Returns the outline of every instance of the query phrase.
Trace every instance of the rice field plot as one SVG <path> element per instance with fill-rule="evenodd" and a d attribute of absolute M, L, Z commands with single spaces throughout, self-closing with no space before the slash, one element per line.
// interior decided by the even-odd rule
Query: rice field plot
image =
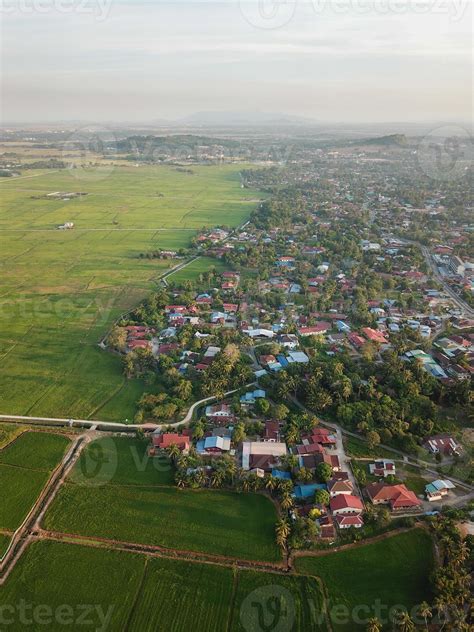
<path fill-rule="evenodd" d="M 142 632 L 146 630 L 166 630 L 170 632 L 184 632 L 188 630 L 207 632 L 226 632 L 232 596 L 233 572 L 230 568 L 163 559 L 152 559 L 148 561 L 144 579 L 131 615 L 128 626 L 129 632 Z"/>
<path fill-rule="evenodd" d="M 134 167 L 126 165 L 94 174 L 82 169 L 30 174 L 38 177 L 12 179 L 0 183 L 0 249 L 2 253 L 0 283 L 0 413 L 59 417 L 96 418 L 121 421 L 133 417 L 139 386 L 129 388 L 124 381 L 120 359 L 99 349 L 97 345 L 116 319 L 137 304 L 154 289 L 158 277 L 173 264 L 168 261 L 142 259 L 139 254 L 159 249 L 177 249 L 188 246 L 191 238 L 200 227 L 221 224 L 237 227 L 255 207 L 257 194 L 240 187 L 239 166 L 193 167 L 191 175 L 166 166 Z M 44 197 L 55 191 L 81 191 L 89 194 L 77 199 L 60 200 Z M 59 230 L 55 227 L 67 221 L 75 222 L 74 230 Z"/>
<path fill-rule="evenodd" d="M 226 632 L 231 629 L 246 632 L 269 629 L 276 616 L 281 623 L 288 624 L 284 629 L 326 632 L 328 627 L 311 613 L 319 611 L 322 598 L 317 582 L 311 578 L 288 576 L 264 572 L 238 571 L 230 567 L 151 557 L 121 551 L 46 540 L 30 545 L 13 570 L 0 594 L 0 606 L 14 606 L 7 611 L 10 618 L 8 629 L 16 632 L 25 629 L 20 617 L 20 602 L 27 603 L 32 617 L 43 615 L 43 623 L 33 620 L 31 628 L 58 631 L 72 629 L 142 632 L 165 630 L 172 632 Z"/>
<path fill-rule="evenodd" d="M 89 444 L 82 452 L 70 475 L 70 482 L 82 483 L 87 482 L 94 486 L 106 484 L 121 486 L 147 486 L 174 485 L 174 470 L 169 460 L 165 457 L 152 457 L 148 456 L 149 441 L 136 439 L 132 437 L 104 437 Z"/>
<path fill-rule="evenodd" d="M 3 556 L 6 551 L 10 541 L 11 537 L 9 535 L 1 534 L 0 532 L 0 558 Z"/>
<path fill-rule="evenodd" d="M 63 485 L 45 516 L 44 525 L 48 530 L 161 546 L 174 549 L 193 551 L 246 559 L 276 561 L 280 559 L 280 553 L 274 542 L 275 507 L 269 499 L 261 495 L 211 490 L 182 490 L 174 487 L 103 485 L 76 484 L 70 482 Z"/>
<path fill-rule="evenodd" d="M 16 632 L 22 632 L 26 629 L 58 631 L 63 630 L 118 631 L 123 630 L 128 617 L 143 574 L 145 561 L 142 556 L 116 551 L 48 541 L 42 541 L 31 544 L 20 559 L 0 592 L 0 606 L 9 606 L 4 612 L 8 614 L 9 624 L 6 629 Z M 20 603 L 28 604 L 27 614 L 31 623 L 27 626 L 21 616 Z"/>
<path fill-rule="evenodd" d="M 45 432 L 38 432 L 30 431 L 24 433 L 2 450 L 0 452 L 0 464 L 14 466 L 24 468 L 31 470 L 37 470 L 49 472 L 55 468 L 64 454 L 70 441 L 67 436 Z"/>
<path fill-rule="evenodd" d="M 354 548 L 318 557 L 302 557 L 296 559 L 296 570 L 302 573 L 319 577 L 324 583 L 328 593 L 329 609 L 333 616 L 332 623 L 335 631 L 364 630 L 367 622 L 360 621 L 375 616 L 375 609 L 378 603 L 382 605 L 386 616 L 390 607 L 399 606 L 409 610 L 425 600 L 429 602 L 432 596 L 430 588 L 429 576 L 433 567 L 433 548 L 430 536 L 424 530 L 416 529 L 390 537 L 380 541 L 358 546 Z M 341 608 L 346 612 L 347 616 L 341 612 Z"/>
<path fill-rule="evenodd" d="M 0 450 L 6 445 L 16 438 L 17 436 L 23 432 L 24 429 L 25 428 L 17 424 L 12 424 L 0 423 Z"/>
<path fill-rule="evenodd" d="M 28 514 L 45 485 L 52 471 L 60 461 L 70 441 L 66 437 L 49 433 L 33 432 L 25 432 L 0 452 L 0 488 L 2 492 L 2 501 L 0 505 L 0 529 L 16 530 Z"/>
<path fill-rule="evenodd" d="M 231 623 L 229 630 L 237 632 L 247 632 L 251 630 L 272 629 L 324 632 L 328 630 L 325 611 L 325 601 L 319 583 L 315 578 L 299 576 L 289 576 L 251 571 L 238 571 Z"/>

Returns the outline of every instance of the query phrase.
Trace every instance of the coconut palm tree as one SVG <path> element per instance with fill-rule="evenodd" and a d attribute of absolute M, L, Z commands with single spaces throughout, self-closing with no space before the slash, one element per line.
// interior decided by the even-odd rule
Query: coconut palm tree
<path fill-rule="evenodd" d="M 445 626 L 447 621 L 447 613 L 448 609 L 446 601 L 441 597 L 436 597 L 434 604 L 435 609 L 436 608 L 439 620 L 444 622 L 442 626 L 441 629 L 442 631 Z"/>
<path fill-rule="evenodd" d="M 432 617 L 432 613 L 431 609 L 429 605 L 426 601 L 424 601 L 420 604 L 419 611 L 419 615 L 424 618 L 426 630 L 428 630 L 428 625 L 427 620 Z"/>
<path fill-rule="evenodd" d="M 288 445 L 292 445 L 296 443 L 299 439 L 299 432 L 297 427 L 291 424 L 286 432 L 286 441 Z"/>
<path fill-rule="evenodd" d="M 397 629 L 401 632 L 414 632 L 416 628 L 408 612 L 404 610 L 401 610 L 396 613 L 394 622 Z"/>
<path fill-rule="evenodd" d="M 380 622 L 378 618 L 374 617 L 374 618 L 369 619 L 368 624 L 367 622 L 366 632 L 381 632 L 382 628 L 382 624 Z"/>
<path fill-rule="evenodd" d="M 289 511 L 293 506 L 294 502 L 290 494 L 285 492 L 282 496 L 280 501 L 281 507 L 284 511 Z"/>
<path fill-rule="evenodd" d="M 187 484 L 188 483 L 188 479 L 184 471 L 179 470 L 176 472 L 175 479 L 176 485 L 180 488 L 184 488 Z"/>
<path fill-rule="evenodd" d="M 277 545 L 284 549 L 286 548 L 287 543 L 287 539 L 290 534 L 291 530 L 289 523 L 286 519 L 280 519 L 276 524 L 275 529 L 276 539 Z"/>
<path fill-rule="evenodd" d="M 251 483 L 248 478 L 249 477 L 244 477 L 242 480 L 242 490 L 245 492 L 249 492 L 251 488 Z"/>
<path fill-rule="evenodd" d="M 222 484 L 224 480 L 225 475 L 223 471 L 218 469 L 212 473 L 211 480 L 211 486 L 214 487 L 220 487 Z"/>
<path fill-rule="evenodd" d="M 201 487 L 205 485 L 207 478 L 205 473 L 203 469 L 199 468 L 193 475 L 194 482 Z"/>
<path fill-rule="evenodd" d="M 167 453 L 172 462 L 175 463 L 178 457 L 180 456 L 181 452 L 179 448 L 176 444 L 172 444 L 167 448 Z"/>
<path fill-rule="evenodd" d="M 277 482 L 276 478 L 271 475 L 269 476 L 268 476 L 265 482 L 265 489 L 271 492 L 275 490 Z"/>

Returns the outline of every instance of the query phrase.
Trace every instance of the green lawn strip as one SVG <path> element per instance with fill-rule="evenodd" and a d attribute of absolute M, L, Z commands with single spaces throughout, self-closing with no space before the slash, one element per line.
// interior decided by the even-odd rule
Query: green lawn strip
<path fill-rule="evenodd" d="M 432 597 L 429 581 L 429 577 L 433 567 L 433 551 L 431 537 L 423 530 L 417 529 L 370 544 L 361 544 L 354 548 L 318 557 L 304 557 L 296 559 L 295 566 L 299 572 L 316 576 L 322 579 L 327 590 L 334 629 L 348 631 L 364 628 L 365 624 L 355 621 L 351 614 L 358 605 L 363 608 L 359 613 L 360 619 L 374 617 L 374 606 L 380 602 L 385 609 L 382 613 L 386 618 L 388 607 L 399 606 L 409 609 Z M 348 617 L 344 609 L 349 613 Z"/>
<path fill-rule="evenodd" d="M 324 597 L 316 578 L 300 576 L 288 576 L 254 571 L 240 570 L 238 574 L 238 580 L 232 616 L 231 631 L 240 632 L 257 632 L 264 629 L 271 630 L 275 629 L 304 631 L 308 630 L 324 632 L 328 630 L 324 610 Z"/>
<path fill-rule="evenodd" d="M 261 495 L 207 490 L 183 490 L 173 487 L 152 487 L 105 485 L 100 486 L 65 483 L 45 516 L 44 524 L 46 529 L 81 535 L 93 536 L 119 540 L 240 558 L 275 561 L 281 558 L 274 541 L 275 508 L 269 499 Z"/>
<path fill-rule="evenodd" d="M 107 483 L 121 485 L 174 485 L 174 471 L 169 460 L 164 457 L 152 457 L 148 455 L 149 442 L 136 439 L 132 437 L 105 437 L 90 443 L 82 453 L 70 476 L 72 482 L 96 485 Z"/>
<path fill-rule="evenodd" d="M 428 483 L 428 481 L 421 477 L 413 475 L 408 475 L 410 476 L 403 477 L 403 482 L 407 488 L 414 492 L 417 496 L 424 495 L 425 491 L 425 488 Z"/>
<path fill-rule="evenodd" d="M 91 548 L 49 541 L 42 541 L 30 545 L 20 559 L 0 592 L 0 606 L 9 607 L 2 612 L 12 621 L 5 629 L 22 632 L 26 629 L 55 631 L 76 629 L 87 630 L 104 630 L 117 631 L 122 630 L 143 571 L 144 561 L 143 556 L 111 550 Z M 27 625 L 21 618 L 21 603 L 27 606 L 26 614 L 31 623 Z"/>
<path fill-rule="evenodd" d="M 171 632 L 194 630 L 198 632 L 225 632 L 232 591 L 232 568 L 156 558 L 149 560 L 144 581 L 135 604 L 132 615 L 126 630 L 130 632 L 141 632 L 145 630 L 165 630 Z"/>
<path fill-rule="evenodd" d="M 393 460 L 400 457 L 394 452 L 380 447 L 370 449 L 365 441 L 354 437 L 345 437 L 344 440 L 346 451 L 349 456 L 363 458 L 361 457 L 374 458 L 387 458 Z"/>
<path fill-rule="evenodd" d="M 14 466 L 34 470 L 50 472 L 55 468 L 60 461 L 70 443 L 69 439 L 65 436 L 57 434 L 30 431 L 22 434 L 14 441 L 0 451 L 0 464 Z"/>

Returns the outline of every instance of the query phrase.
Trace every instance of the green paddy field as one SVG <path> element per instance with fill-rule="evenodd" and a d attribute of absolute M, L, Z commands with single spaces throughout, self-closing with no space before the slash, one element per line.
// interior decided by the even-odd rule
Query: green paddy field
<path fill-rule="evenodd" d="M 113 550 L 88 548 L 80 545 L 43 541 L 31 545 L 14 570 L 0 593 L 0 604 L 15 607 L 8 614 L 11 622 L 8 629 L 16 632 L 25 629 L 19 621 L 19 596 L 34 608 L 40 605 L 47 606 L 50 624 L 46 629 L 54 631 L 74 629 L 114 632 L 126 630 L 133 632 L 152 632 L 158 630 L 185 632 L 192 629 L 198 632 L 258 632 L 260 610 L 264 613 L 265 621 L 272 620 L 273 607 L 277 606 L 281 617 L 280 624 L 290 623 L 284 629 L 327 631 L 326 623 L 319 611 L 324 600 L 318 582 L 312 578 L 290 577 L 271 573 L 240 570 L 218 566 L 155 558 Z M 84 612 L 87 605 L 87 617 L 79 623 L 77 619 Z M 64 604 L 70 607 L 66 610 L 60 608 Z M 32 629 L 44 629 L 40 626 Z"/>
<path fill-rule="evenodd" d="M 1 492 L 0 513 L 0 529 L 13 531 L 19 527 L 33 506 L 55 467 L 59 464 L 70 443 L 68 438 L 60 435 L 40 432 L 25 432 L 0 451 L 0 488 Z M 0 540 L 0 550 L 2 545 Z"/>
<path fill-rule="evenodd" d="M 259 193 L 241 187 L 239 166 L 192 167 L 192 174 L 165 166 L 118 166 L 89 171 L 85 169 L 33 172 L 15 179 L 2 179 L 0 186 L 0 413 L 122 420 L 133 418 L 135 402 L 143 390 L 143 384 L 124 382 L 119 359 L 101 350 L 97 345 L 114 320 L 134 306 L 155 288 L 158 277 L 172 265 L 169 261 L 140 259 L 138 254 L 159 248 L 174 249 L 187 246 L 198 228 L 219 225 L 237 226 L 246 219 L 258 201 Z M 64 201 L 44 197 L 50 192 L 86 192 L 88 196 Z M 187 271 L 181 271 L 177 279 L 201 272 L 204 265 L 198 261 Z M 67 231 L 57 230 L 57 226 L 68 221 L 74 222 L 75 229 Z"/>
<path fill-rule="evenodd" d="M 280 562 L 281 554 L 274 541 L 274 527 L 277 517 L 274 505 L 266 496 L 256 494 L 204 489 L 200 490 L 180 489 L 174 486 L 172 468 L 165 460 L 147 457 L 147 445 L 142 441 L 125 438 L 104 438 L 90 444 L 64 484 L 45 515 L 44 527 L 52 531 L 143 544 L 162 546 L 168 548 L 252 560 Z"/>

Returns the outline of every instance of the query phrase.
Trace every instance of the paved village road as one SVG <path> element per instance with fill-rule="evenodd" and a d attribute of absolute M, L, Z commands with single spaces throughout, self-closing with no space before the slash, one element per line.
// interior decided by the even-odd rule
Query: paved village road
<path fill-rule="evenodd" d="M 195 410 L 204 404 L 218 399 L 215 395 L 202 399 L 196 402 L 192 405 L 183 419 L 177 422 L 170 424 L 154 424 L 150 423 L 142 424 L 128 424 L 117 422 L 111 422 L 99 420 L 81 419 L 42 417 L 13 415 L 0 414 L 0 422 L 24 422 L 34 424 L 49 424 L 59 426 L 77 427 L 116 432 L 121 431 L 133 431 L 139 429 L 153 430 L 168 427 L 178 428 L 189 423 L 192 419 Z M 224 394 L 224 398 L 230 396 L 241 389 L 230 390 Z M 255 385 L 254 381 L 243 386 L 242 388 L 248 388 Z"/>

